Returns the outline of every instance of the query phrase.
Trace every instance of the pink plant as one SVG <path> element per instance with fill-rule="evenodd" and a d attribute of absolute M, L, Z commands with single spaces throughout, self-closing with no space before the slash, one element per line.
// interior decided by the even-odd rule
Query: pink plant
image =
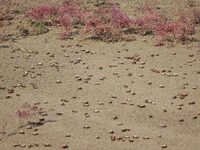
<path fill-rule="evenodd" d="M 161 38 L 160 40 L 156 40 L 154 44 L 154 46 L 163 46 L 164 44 L 164 42 Z"/>
<path fill-rule="evenodd" d="M 95 27 L 94 31 L 96 36 L 101 38 L 101 37 L 105 36 L 109 34 L 111 34 L 112 28 L 111 26 L 102 24 L 99 24 L 99 25 Z"/>
<path fill-rule="evenodd" d="M 122 30 L 125 28 L 130 28 L 133 24 L 133 20 L 124 12 L 119 8 L 112 3 L 108 3 L 110 4 L 106 4 L 98 8 L 97 9 L 94 14 L 93 14 L 86 19 L 85 24 L 85 31 L 91 33 L 95 35 L 93 36 L 100 38 L 98 39 L 107 40 L 105 39 L 111 40 L 112 38 L 115 40 L 117 39 L 116 35 L 119 39 L 120 38 L 120 34 L 122 34 Z"/>
<path fill-rule="evenodd" d="M 105 6 L 101 6 L 103 7 L 98 8 L 97 12 L 98 16 L 108 20 L 108 22 L 110 22 L 114 29 L 115 28 L 121 28 L 121 29 L 130 27 L 133 23 L 133 20 L 123 11 L 119 8 L 113 4 L 111 5 Z"/>
<path fill-rule="evenodd" d="M 72 34 L 73 33 L 69 31 L 65 31 L 67 32 L 60 33 L 60 39 L 62 40 L 70 38 Z"/>
<path fill-rule="evenodd" d="M 19 109 L 18 109 L 16 113 L 18 117 L 22 119 L 26 119 L 31 118 L 34 114 L 35 116 L 37 109 L 38 111 L 38 107 L 34 105 L 35 106 L 30 106 L 32 105 L 25 103 L 27 104 L 25 104 Z"/>
<path fill-rule="evenodd" d="M 80 5 L 80 0 L 79 1 L 71 0 L 66 0 L 61 4 L 43 5 L 33 8 L 30 10 L 26 12 L 26 16 L 30 17 L 34 19 L 45 19 L 45 17 L 52 17 L 62 16 L 67 14 L 73 17 L 81 17 L 81 8 L 79 7 Z"/>
<path fill-rule="evenodd" d="M 195 28 L 194 24 L 191 19 L 184 16 L 179 16 L 179 18 L 175 20 L 166 22 L 166 23 L 161 24 L 154 29 L 154 33 L 162 37 L 166 37 L 171 35 L 175 38 L 173 39 L 184 40 L 188 37 L 188 35 L 194 34 L 195 32 Z"/>
<path fill-rule="evenodd" d="M 39 20 L 51 19 L 52 23 L 57 24 L 65 28 L 65 30 L 70 30 L 72 29 L 74 24 L 78 23 L 83 22 L 84 17 L 85 13 L 80 7 L 81 1 L 69 0 L 65 0 L 63 3 L 59 4 L 45 5 L 39 6 L 30 10 L 26 12 L 26 16 L 34 19 Z"/>
<path fill-rule="evenodd" d="M 58 20 L 59 24 L 65 28 L 66 30 L 70 30 L 72 26 L 72 17 L 66 14 L 66 15 L 59 18 Z"/>
<path fill-rule="evenodd" d="M 66 32 L 62 34 L 62 37 L 66 37 L 67 33 L 74 27 L 74 24 L 78 23 L 82 23 L 86 32 L 94 33 L 97 37 L 102 36 L 108 36 L 108 34 L 111 34 L 114 30 L 120 32 L 121 32 L 122 29 L 131 27 L 133 20 L 129 18 L 129 16 L 119 8 L 113 4 L 112 0 L 107 0 L 105 5 L 98 8 L 95 12 L 89 11 L 87 11 L 81 8 L 81 3 L 79 0 L 78 2 L 73 0 L 72 1 L 68 0 L 65 0 L 62 4 L 58 5 L 45 5 L 37 7 L 32 9 L 26 13 L 26 16 L 30 17 L 34 19 L 46 19 L 50 18 L 56 22 L 61 26 L 65 28 Z"/>
<path fill-rule="evenodd" d="M 27 11 L 25 15 L 29 17 L 31 17 L 35 19 L 45 19 L 43 18 L 47 15 L 49 15 L 51 8 L 49 5 L 41 5 L 43 6 L 39 6 L 35 8 L 30 9 L 32 10 Z"/>
<path fill-rule="evenodd" d="M 68 14 L 70 16 L 75 19 L 75 18 L 77 19 L 81 19 L 81 18 L 83 14 L 81 7 L 80 9 L 80 4 L 78 2 L 70 1 L 65 1 L 62 3 L 63 4 L 59 6 L 59 13 L 60 15 L 64 15 Z"/>
<path fill-rule="evenodd" d="M 101 20 L 98 18 L 94 16 L 90 17 L 89 18 L 85 20 L 85 31 L 88 32 L 92 31 L 92 30 L 101 24 Z"/>
<path fill-rule="evenodd" d="M 148 30 L 152 31 L 152 33 L 161 37 L 162 41 L 167 38 L 171 38 L 175 40 L 185 40 L 187 39 L 189 35 L 191 35 L 195 33 L 195 25 L 198 21 L 198 18 L 200 18 L 200 14 L 198 14 L 198 11 L 193 11 L 189 10 L 181 11 L 182 13 L 179 14 L 177 18 L 172 20 L 163 15 L 162 15 L 157 11 L 154 9 L 147 6 L 143 6 L 138 9 L 142 12 L 143 16 L 140 17 L 135 20 L 135 25 L 141 30 Z"/>
<path fill-rule="evenodd" d="M 151 33 L 160 36 L 163 42 L 164 39 L 180 40 L 185 40 L 191 35 L 195 33 L 195 25 L 200 23 L 200 10 L 196 9 L 191 10 L 189 9 L 180 11 L 179 15 L 174 19 L 169 18 L 160 12 L 156 9 L 147 4 L 142 5 L 138 7 L 139 12 L 141 13 L 140 16 L 134 19 L 130 18 L 124 11 L 114 4 L 112 0 L 106 0 L 106 2 L 92 10 L 86 10 L 83 6 L 83 0 L 65 0 L 62 4 L 46 5 L 42 5 L 27 11 L 26 16 L 30 17 L 34 19 L 43 19 L 41 20 L 50 19 L 54 23 L 64 28 L 67 31 L 61 34 L 63 40 L 70 35 L 73 28 L 79 28 L 80 31 L 84 30 L 84 33 L 88 33 L 92 34 L 100 39 L 106 39 L 117 38 L 114 36 L 121 36 L 122 34 L 126 34 L 124 29 L 137 29 L 136 31 L 143 33 Z M 159 43 L 155 45 L 163 45 Z"/>
<path fill-rule="evenodd" d="M 166 23 L 167 19 L 167 18 L 159 13 L 153 9 L 149 9 L 151 8 L 148 9 L 144 11 L 144 15 L 136 19 L 135 20 L 134 24 L 137 26 L 138 26 L 139 29 L 146 30 L 153 30 L 158 26 L 161 24 L 162 24 Z"/>
<path fill-rule="evenodd" d="M 138 12 L 143 13 L 143 14 L 146 13 L 151 13 L 155 12 L 155 10 L 152 5 L 146 3 L 144 4 L 138 5 L 136 8 Z"/>
<path fill-rule="evenodd" d="M 133 22 L 133 20 L 131 20 L 129 16 L 124 12 L 120 9 L 116 7 L 113 7 L 112 11 L 111 12 L 111 22 L 113 27 L 118 28 L 123 28 L 121 29 L 126 28 L 132 27 L 131 26 Z"/>

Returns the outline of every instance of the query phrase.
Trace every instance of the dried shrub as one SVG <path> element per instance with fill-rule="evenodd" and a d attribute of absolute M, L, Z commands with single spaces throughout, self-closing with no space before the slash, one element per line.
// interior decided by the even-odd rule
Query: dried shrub
<path fill-rule="evenodd" d="M 37 35 L 46 33 L 50 30 L 47 27 L 47 25 L 50 25 L 49 22 L 44 22 L 41 20 L 30 20 L 29 19 L 28 24 L 18 25 L 16 29 L 18 30 L 21 36 L 33 35 Z"/>
<path fill-rule="evenodd" d="M 0 27 L 4 27 L 3 26 L 10 23 L 7 23 L 14 18 L 12 13 L 13 13 L 16 8 L 17 3 L 16 1 L 6 0 L 0 0 Z M 1 28 L 0 29 L 1 31 Z"/>
<path fill-rule="evenodd" d="M 46 26 L 45 22 L 41 21 L 30 21 L 29 23 L 32 30 L 31 31 L 32 36 L 33 35 L 37 35 L 45 33 L 47 33 L 49 30 Z"/>
<path fill-rule="evenodd" d="M 107 42 L 109 41 L 109 42 L 113 41 L 112 42 L 120 40 L 122 35 L 120 31 L 115 29 L 110 25 L 108 25 L 102 24 L 97 26 L 91 30 L 93 35 L 94 35 L 93 38 Z"/>
<path fill-rule="evenodd" d="M 8 123 L 3 121 L 3 124 L 0 129 L 0 134 L 5 134 L 6 132 L 5 131 L 7 124 Z"/>

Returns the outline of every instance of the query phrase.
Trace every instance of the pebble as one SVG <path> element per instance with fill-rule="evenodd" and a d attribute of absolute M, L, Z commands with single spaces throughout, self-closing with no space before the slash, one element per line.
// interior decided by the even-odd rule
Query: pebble
<path fill-rule="evenodd" d="M 195 116 L 193 117 L 191 118 L 193 119 L 197 119 L 199 117 Z"/>
<path fill-rule="evenodd" d="M 130 138 L 130 136 L 126 135 L 125 134 L 124 138 Z"/>
<path fill-rule="evenodd" d="M 179 122 L 184 122 L 184 119 L 180 119 Z"/>
<path fill-rule="evenodd" d="M 13 147 L 17 147 L 21 145 L 19 144 L 13 144 Z"/>
<path fill-rule="evenodd" d="M 153 118 L 153 116 L 151 115 L 149 115 L 149 118 Z"/>
<path fill-rule="evenodd" d="M 60 116 L 64 114 L 60 112 L 58 112 L 57 111 L 56 115 Z"/>
<path fill-rule="evenodd" d="M 130 141 L 131 143 L 135 141 L 133 139 L 129 139 L 129 143 Z"/>
<path fill-rule="evenodd" d="M 33 127 L 31 126 L 27 126 L 26 129 L 33 129 Z"/>
<path fill-rule="evenodd" d="M 194 101 L 192 101 L 187 104 L 192 105 L 196 104 L 196 102 Z"/>
<path fill-rule="evenodd" d="M 133 135 L 134 140 L 135 139 L 138 139 L 140 137 L 137 135 Z"/>
<path fill-rule="evenodd" d="M 162 109 L 164 110 L 162 111 L 166 113 L 168 111 L 166 109 Z"/>
<path fill-rule="evenodd" d="M 127 132 L 131 130 L 127 128 L 126 128 L 125 128 L 120 131 L 125 132 Z"/>
<path fill-rule="evenodd" d="M 65 137 L 71 137 L 71 135 L 69 134 L 65 134 Z"/>
<path fill-rule="evenodd" d="M 84 129 L 90 129 L 90 126 L 86 125 L 85 124 Z"/>
<path fill-rule="evenodd" d="M 12 98 L 12 96 L 10 95 L 6 95 L 5 98 L 8 99 Z"/>
<path fill-rule="evenodd" d="M 158 87 L 163 88 L 164 88 L 164 85 L 161 85 Z"/>
<path fill-rule="evenodd" d="M 36 132 L 31 133 L 35 136 L 40 135 L 38 134 L 40 133 Z"/>
<path fill-rule="evenodd" d="M 112 98 L 115 99 L 118 97 L 116 95 L 112 95 Z"/>
<path fill-rule="evenodd" d="M 104 103 L 102 102 L 97 103 L 100 105 L 104 105 Z"/>
<path fill-rule="evenodd" d="M 147 106 L 145 105 L 136 105 L 140 108 L 145 108 Z"/>
<path fill-rule="evenodd" d="M 72 110 L 73 113 L 78 113 L 78 111 L 76 110 Z"/>
<path fill-rule="evenodd" d="M 48 101 L 45 101 L 42 103 L 47 104 L 48 104 Z"/>
<path fill-rule="evenodd" d="M 33 143 L 35 144 L 30 144 L 29 143 L 28 148 L 39 147 L 39 144 L 37 143 Z"/>
<path fill-rule="evenodd" d="M 7 90 L 9 94 L 10 94 L 14 93 L 14 89 L 9 89 Z"/>
<path fill-rule="evenodd" d="M 43 64 L 44 63 L 40 62 L 36 65 L 39 66 L 43 66 Z"/>
<path fill-rule="evenodd" d="M 20 129 L 19 134 L 25 134 L 25 132 L 21 130 Z"/>
<path fill-rule="evenodd" d="M 140 73 L 139 77 L 143 77 L 145 75 L 141 74 Z"/>
<path fill-rule="evenodd" d="M 136 95 L 136 93 L 135 92 L 131 92 L 131 95 Z"/>
<path fill-rule="evenodd" d="M 165 128 L 167 128 L 167 125 L 162 124 L 161 126 L 160 124 L 160 127 Z"/>
<path fill-rule="evenodd" d="M 147 136 L 146 136 L 142 138 L 145 140 L 147 140 L 151 138 Z"/>
<path fill-rule="evenodd" d="M 94 113 L 99 113 L 99 110 L 94 110 Z"/>
<path fill-rule="evenodd" d="M 63 82 L 60 80 L 56 80 L 56 84 L 57 82 L 58 84 Z"/>
<path fill-rule="evenodd" d="M 116 140 L 116 136 L 112 135 L 111 136 L 110 135 L 111 141 L 115 141 Z"/>
<path fill-rule="evenodd" d="M 161 149 L 162 148 L 167 148 L 167 145 L 162 145 Z"/>
<path fill-rule="evenodd" d="M 68 144 L 65 144 L 60 147 L 63 149 L 69 148 Z"/>
<path fill-rule="evenodd" d="M 118 118 L 116 115 L 114 118 L 113 116 L 113 120 L 117 120 Z"/>
<path fill-rule="evenodd" d="M 46 143 L 45 142 L 44 147 L 51 147 L 52 145 L 48 143 Z"/>
<path fill-rule="evenodd" d="M 19 146 L 23 148 L 27 147 L 26 146 L 25 144 L 20 144 Z"/>
<path fill-rule="evenodd" d="M 112 134 L 115 132 L 112 130 L 110 130 L 109 133 Z"/>
<path fill-rule="evenodd" d="M 0 90 L 5 90 L 6 88 L 2 86 L 0 86 Z"/>

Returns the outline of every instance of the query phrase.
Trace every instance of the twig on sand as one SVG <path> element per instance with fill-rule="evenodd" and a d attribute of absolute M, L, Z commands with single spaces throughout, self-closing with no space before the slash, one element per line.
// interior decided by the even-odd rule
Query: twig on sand
<path fill-rule="evenodd" d="M 7 122 L 4 122 L 1 128 L 0 134 L 4 134 L 5 133 L 5 129 L 7 125 Z"/>

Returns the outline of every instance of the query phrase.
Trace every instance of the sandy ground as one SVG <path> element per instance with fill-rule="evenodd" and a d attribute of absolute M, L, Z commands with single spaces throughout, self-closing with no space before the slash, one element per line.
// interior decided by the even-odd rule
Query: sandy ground
<path fill-rule="evenodd" d="M 0 126 L 7 124 L 0 136 L 0 150 L 14 150 L 27 149 L 42 150 L 49 149 L 56 150 L 64 148 L 74 150 L 157 150 L 161 149 L 178 150 L 199 150 L 200 144 L 200 52 L 199 47 L 193 47 L 189 45 L 182 45 L 158 47 L 153 46 L 151 37 L 145 37 L 146 41 L 141 37 L 137 37 L 137 41 L 127 42 L 108 43 L 91 41 L 86 41 L 78 39 L 64 41 L 57 39 L 58 30 L 53 30 L 46 34 L 17 39 L 16 42 L 6 42 L 0 43 Z M 40 108 L 44 108 L 46 115 L 38 115 L 32 120 L 45 120 L 44 124 L 31 127 L 26 125 L 26 120 L 20 120 L 16 115 L 16 111 L 25 103 L 33 104 L 38 103 Z"/>

